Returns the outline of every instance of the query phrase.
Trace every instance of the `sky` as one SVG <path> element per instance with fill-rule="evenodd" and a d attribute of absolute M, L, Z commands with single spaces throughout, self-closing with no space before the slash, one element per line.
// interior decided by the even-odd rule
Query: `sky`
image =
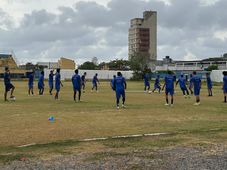
<path fill-rule="evenodd" d="M 23 64 L 27 62 L 47 61 L 56 62 L 60 57 L 64 57 L 73 59 L 80 64 L 86 61 L 91 61 L 93 57 L 97 57 L 99 62 L 117 59 L 128 59 L 128 31 L 131 18 L 135 18 L 142 17 L 143 11 L 148 10 L 157 11 L 158 17 L 158 59 L 162 59 L 166 56 L 170 56 L 175 60 L 191 60 L 202 59 L 210 57 L 218 57 L 227 52 L 227 24 L 226 20 L 227 16 L 227 0 L 63 0 L 0 0 L 0 52 L 9 51 L 13 50 L 19 63 Z"/>

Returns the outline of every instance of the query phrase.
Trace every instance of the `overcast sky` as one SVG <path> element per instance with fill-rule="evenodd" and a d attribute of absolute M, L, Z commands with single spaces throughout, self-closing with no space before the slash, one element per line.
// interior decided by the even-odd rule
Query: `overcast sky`
<path fill-rule="evenodd" d="M 99 61 L 109 61 L 115 59 L 128 59 L 128 31 L 130 19 L 137 17 L 142 17 L 143 10 L 154 10 L 158 12 L 158 58 L 161 59 L 167 55 L 171 56 L 173 59 L 188 60 L 200 59 L 215 56 L 220 56 L 227 51 L 227 0 L 130 0 L 0 0 L 0 51 L 13 50 L 20 63 L 43 61 L 56 61 L 59 57 L 63 56 L 74 59 L 78 64 L 88 60 L 91 61 L 92 57 L 96 56 Z"/>

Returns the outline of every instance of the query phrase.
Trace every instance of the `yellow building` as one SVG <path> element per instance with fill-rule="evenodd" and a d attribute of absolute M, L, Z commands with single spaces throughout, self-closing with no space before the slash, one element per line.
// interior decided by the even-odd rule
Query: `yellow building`
<path fill-rule="evenodd" d="M 10 68 L 17 69 L 18 67 L 12 55 L 8 54 L 0 54 L 0 66 L 1 68 L 5 68 L 7 66 Z"/>
<path fill-rule="evenodd" d="M 14 61 L 14 57 L 10 54 L 0 54 L 0 74 L 3 74 L 5 71 L 5 67 L 9 67 L 11 74 L 15 74 L 16 76 L 14 77 L 21 77 L 25 76 L 25 75 L 27 71 L 28 70 L 19 69 L 19 68 L 15 60 Z"/>
<path fill-rule="evenodd" d="M 61 57 L 59 61 L 58 59 L 58 64 L 59 68 L 64 69 L 75 69 L 76 68 L 76 64 L 74 60 L 69 59 Z"/>

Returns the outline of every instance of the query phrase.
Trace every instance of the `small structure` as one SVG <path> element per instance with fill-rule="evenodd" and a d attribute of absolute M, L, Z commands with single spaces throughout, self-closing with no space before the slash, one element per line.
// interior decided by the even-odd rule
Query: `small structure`
<path fill-rule="evenodd" d="M 21 69 L 19 68 L 15 59 L 13 55 L 14 54 L 7 53 L 3 53 L 1 54 L 0 55 L 0 78 L 3 78 L 3 74 L 4 74 L 5 67 L 9 67 L 10 69 L 12 79 L 13 78 L 22 78 L 26 77 L 26 74 L 27 70 Z"/>
<path fill-rule="evenodd" d="M 0 66 L 1 68 L 5 68 L 7 66 L 11 68 L 18 68 L 16 61 L 15 62 L 14 58 L 12 54 L 0 54 Z"/>
<path fill-rule="evenodd" d="M 59 66 L 58 62 L 37 62 L 38 67 L 39 66 L 43 66 L 45 68 L 51 69 L 55 69 L 59 68 Z"/>
<path fill-rule="evenodd" d="M 58 64 L 59 68 L 64 69 L 70 69 L 74 70 L 76 68 L 76 64 L 74 60 L 69 59 L 62 57 L 61 57 L 59 61 L 58 59 Z"/>
<path fill-rule="evenodd" d="M 175 71 L 202 71 L 206 70 L 209 66 L 213 65 L 217 65 L 219 70 L 227 69 L 227 58 L 223 57 L 215 58 L 210 58 L 201 60 L 187 61 L 173 60 L 168 56 L 167 56 L 161 60 L 157 60 L 156 65 L 156 71 L 170 70 Z"/>

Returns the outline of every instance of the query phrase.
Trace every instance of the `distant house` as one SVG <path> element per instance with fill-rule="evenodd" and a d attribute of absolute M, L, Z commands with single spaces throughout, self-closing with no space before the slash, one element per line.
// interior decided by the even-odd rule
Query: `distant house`
<path fill-rule="evenodd" d="M 3 78 L 3 74 L 4 74 L 5 67 L 9 67 L 10 69 L 12 79 L 13 78 L 22 78 L 26 77 L 26 74 L 27 70 L 22 69 L 21 70 L 18 66 L 15 59 L 14 58 L 12 54 L 7 54 L 3 53 L 5 54 L 0 54 L 0 78 Z"/>
<path fill-rule="evenodd" d="M 69 59 L 62 57 L 61 57 L 59 61 L 58 59 L 58 64 L 59 68 L 64 69 L 75 69 L 76 68 L 76 64 L 74 60 Z"/>
<path fill-rule="evenodd" d="M 17 64 L 12 55 L 10 54 L 0 54 L 0 68 L 5 68 L 7 66 L 11 68 L 16 68 L 14 69 L 18 68 Z"/>
<path fill-rule="evenodd" d="M 59 66 L 58 62 L 37 62 L 38 67 L 39 66 L 43 66 L 45 68 L 51 69 L 55 69 L 59 68 Z"/>

